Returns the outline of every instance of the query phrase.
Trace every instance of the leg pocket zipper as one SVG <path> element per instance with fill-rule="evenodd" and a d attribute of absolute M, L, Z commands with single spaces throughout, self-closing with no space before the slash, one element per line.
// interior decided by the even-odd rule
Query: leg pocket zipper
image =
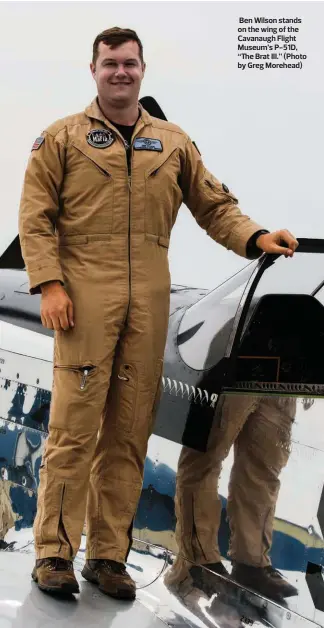
<path fill-rule="evenodd" d="M 89 376 L 93 373 L 96 368 L 95 366 L 88 364 L 90 365 L 80 366 L 73 365 L 65 366 L 55 366 L 54 369 L 60 370 L 64 370 L 76 372 L 81 374 L 80 389 L 80 390 L 84 390 Z"/>
<path fill-rule="evenodd" d="M 82 390 L 84 390 L 88 376 L 90 371 L 89 367 L 85 367 L 83 370 L 83 374 L 81 379 L 80 388 Z"/>

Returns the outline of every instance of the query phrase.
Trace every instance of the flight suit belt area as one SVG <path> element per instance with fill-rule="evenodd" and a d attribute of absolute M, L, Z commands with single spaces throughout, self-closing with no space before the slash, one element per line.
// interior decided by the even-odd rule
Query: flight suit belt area
<path fill-rule="evenodd" d="M 61 246 L 77 244 L 85 244 L 93 242 L 108 242 L 112 240 L 129 238 L 129 234 L 109 233 L 104 234 L 67 234 L 58 236 L 59 245 Z M 158 244 L 166 248 L 169 248 L 170 239 L 168 237 L 164 236 L 146 233 L 147 234 L 139 233 L 131 233 L 130 237 L 131 241 L 135 241 L 140 242 L 140 240 L 147 240 Z"/>

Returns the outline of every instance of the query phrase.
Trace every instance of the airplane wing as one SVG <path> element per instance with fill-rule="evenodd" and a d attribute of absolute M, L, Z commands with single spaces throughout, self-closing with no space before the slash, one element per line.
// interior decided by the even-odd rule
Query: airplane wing
<path fill-rule="evenodd" d="M 18 626 L 30 619 L 30 625 L 36 626 L 45 619 L 65 617 L 66 626 L 90 625 L 90 610 L 98 625 L 116 625 L 117 617 L 125 621 L 127 611 L 135 625 L 159 626 L 159 622 L 173 626 L 246 626 L 251 624 L 283 627 L 288 621 L 305 626 L 324 626 L 320 579 L 324 561 L 323 520 L 324 492 L 322 475 L 324 452 L 322 433 L 322 371 L 315 368 L 322 355 L 324 288 L 319 253 L 310 253 L 308 266 L 302 248 L 316 250 L 317 243 L 301 240 L 301 253 L 284 266 L 286 259 L 276 259 L 261 272 L 264 261 L 253 262 L 216 289 L 209 292 L 178 286 L 171 287 L 177 301 L 170 310 L 169 336 L 166 348 L 162 398 L 156 426 L 149 447 L 142 494 L 135 522 L 135 540 L 127 565 L 138 585 L 137 602 L 130 609 L 118 603 L 110 603 L 80 577 L 84 558 L 84 545 L 75 560 L 82 592 L 75 606 L 44 597 L 30 581 L 30 570 L 34 560 L 32 526 L 35 513 L 39 468 L 47 430 L 51 389 L 53 337 L 45 334 L 39 323 L 38 297 L 29 295 L 25 270 L 2 270 L 0 276 L 0 343 L 0 456 L 0 606 L 2 617 Z M 274 529 L 273 560 L 294 581 L 298 578 L 302 593 L 296 601 L 286 607 L 236 586 L 220 599 L 185 582 L 184 588 L 169 587 L 166 575 L 175 558 L 177 550 L 174 538 L 174 498 L 177 464 L 182 441 L 193 439 L 192 446 L 203 449 L 212 405 L 217 401 L 223 388 L 229 392 L 285 394 L 292 392 L 299 400 L 295 439 L 292 445 L 295 456 L 291 457 L 283 487 L 286 497 L 280 502 Z M 308 455 L 307 472 L 302 471 L 304 516 L 289 498 L 296 476 L 301 473 L 297 463 L 302 451 Z M 233 329 L 241 334 L 234 362 L 236 371 L 225 369 L 222 384 L 216 361 L 233 358 L 227 344 L 235 347 L 236 338 Z M 220 543 L 225 559 L 228 551 L 228 526 L 224 515 L 220 531 Z M 279 323 L 269 300 L 280 297 L 284 305 Z M 228 471 L 226 467 L 220 488 L 225 514 Z M 291 370 L 291 353 L 297 344 L 300 369 Z M 294 304 L 294 325 L 285 319 L 289 302 Z M 242 368 L 238 360 L 256 360 L 252 368 Z M 278 368 L 272 370 L 264 366 L 263 360 L 272 364 L 273 354 Z M 221 577 L 211 573 L 217 591 Z"/>

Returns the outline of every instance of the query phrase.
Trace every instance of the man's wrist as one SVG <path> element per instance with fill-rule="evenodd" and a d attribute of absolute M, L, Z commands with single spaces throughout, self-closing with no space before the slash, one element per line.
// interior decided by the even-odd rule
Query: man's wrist
<path fill-rule="evenodd" d="M 260 230 L 260 231 L 255 233 L 254 235 L 255 239 L 254 241 L 256 246 L 259 248 L 257 242 L 257 241 L 261 235 L 265 235 L 271 233 L 267 230 Z"/>
<path fill-rule="evenodd" d="M 52 280 L 45 282 L 40 285 L 40 289 L 42 294 L 46 292 L 47 292 L 55 287 L 62 286 L 62 285 L 61 281 L 57 280 Z"/>
<path fill-rule="evenodd" d="M 256 243 L 259 237 L 262 235 L 270 233 L 268 230 L 263 229 L 254 233 L 250 238 L 247 243 L 246 250 L 246 254 L 248 259 L 254 259 L 260 256 L 260 251 L 263 250 L 259 248 Z"/>

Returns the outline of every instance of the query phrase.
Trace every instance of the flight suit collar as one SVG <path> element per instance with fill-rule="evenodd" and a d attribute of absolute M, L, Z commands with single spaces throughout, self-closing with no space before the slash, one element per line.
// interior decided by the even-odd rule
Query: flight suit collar
<path fill-rule="evenodd" d="M 112 129 L 119 134 L 119 131 L 114 126 L 104 115 L 104 114 L 100 108 L 97 97 L 96 97 L 85 110 L 85 114 L 90 118 L 103 122 L 107 127 Z M 152 120 L 149 114 L 143 107 L 139 102 L 138 105 L 140 113 L 140 116 L 136 124 L 134 131 L 133 137 L 146 126 L 152 124 Z"/>

